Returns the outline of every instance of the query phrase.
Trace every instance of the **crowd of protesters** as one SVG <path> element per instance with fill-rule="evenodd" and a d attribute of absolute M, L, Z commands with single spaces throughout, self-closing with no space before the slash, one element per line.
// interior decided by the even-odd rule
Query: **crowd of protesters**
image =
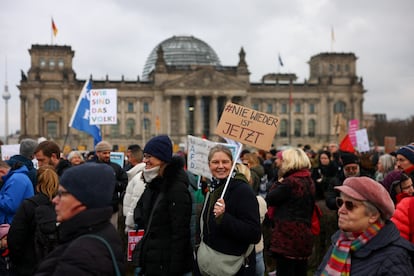
<path fill-rule="evenodd" d="M 237 158 L 227 147 L 219 145 L 211 148 L 207 161 L 212 179 L 194 175 L 186 167 L 186 154 L 182 151 L 173 154 L 173 144 L 167 135 L 152 137 L 143 147 L 136 144 L 128 146 L 124 166 L 110 160 L 110 154 L 114 148 L 108 141 L 100 141 L 90 154 L 74 150 L 64 157 L 59 146 L 52 141 L 38 142 L 32 139 L 23 139 L 20 144 L 20 153 L 7 160 L 0 160 L 0 275 L 237 275 L 414 275 L 414 144 L 403 146 L 388 154 L 376 152 L 364 153 L 344 151 L 336 142 L 314 150 L 308 145 L 267 151 L 245 148 Z M 132 248 L 129 237 L 143 229 L 141 239 Z M 318 233 L 313 232 L 314 223 L 318 224 Z"/>

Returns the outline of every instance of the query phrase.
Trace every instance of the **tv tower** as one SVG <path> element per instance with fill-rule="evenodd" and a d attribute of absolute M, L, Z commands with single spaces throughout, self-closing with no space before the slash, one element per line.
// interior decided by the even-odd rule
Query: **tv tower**
<path fill-rule="evenodd" d="M 7 59 L 6 57 L 6 61 L 5 80 L 5 84 L 4 91 L 2 95 L 2 97 L 5 101 L 5 143 L 7 146 L 8 142 L 8 136 L 9 132 L 8 127 L 8 101 L 11 97 L 11 95 L 8 90 L 7 77 Z"/>

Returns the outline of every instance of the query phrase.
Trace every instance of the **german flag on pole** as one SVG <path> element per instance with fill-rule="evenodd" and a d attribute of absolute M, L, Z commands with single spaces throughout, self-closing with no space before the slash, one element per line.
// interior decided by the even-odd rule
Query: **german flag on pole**
<path fill-rule="evenodd" d="M 58 30 L 54 22 L 53 17 L 51 22 L 52 26 L 53 36 L 54 34 L 55 38 L 58 32 Z"/>

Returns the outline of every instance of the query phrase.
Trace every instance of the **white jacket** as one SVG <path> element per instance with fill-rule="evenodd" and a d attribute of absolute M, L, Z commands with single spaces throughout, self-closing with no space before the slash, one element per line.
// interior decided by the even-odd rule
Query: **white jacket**
<path fill-rule="evenodd" d="M 123 201 L 123 213 L 125 217 L 125 231 L 127 234 L 128 230 L 134 230 L 134 210 L 139 199 L 144 191 L 146 185 L 143 180 L 142 173 L 145 167 L 145 163 L 140 163 L 130 169 L 127 173 L 129 177 L 133 175 L 129 173 L 133 170 L 136 173 L 131 179 L 128 183 Z"/>

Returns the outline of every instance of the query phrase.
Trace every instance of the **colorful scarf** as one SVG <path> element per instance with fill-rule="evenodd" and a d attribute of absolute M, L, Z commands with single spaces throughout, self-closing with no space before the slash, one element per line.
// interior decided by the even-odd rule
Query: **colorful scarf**
<path fill-rule="evenodd" d="M 376 222 L 366 229 L 363 233 L 359 233 L 345 232 L 341 231 L 340 235 L 333 249 L 329 260 L 321 275 L 326 275 L 333 276 L 337 275 L 344 276 L 349 276 L 351 268 L 351 252 L 354 252 L 358 250 L 370 240 L 381 230 L 384 225 L 380 222 Z"/>

